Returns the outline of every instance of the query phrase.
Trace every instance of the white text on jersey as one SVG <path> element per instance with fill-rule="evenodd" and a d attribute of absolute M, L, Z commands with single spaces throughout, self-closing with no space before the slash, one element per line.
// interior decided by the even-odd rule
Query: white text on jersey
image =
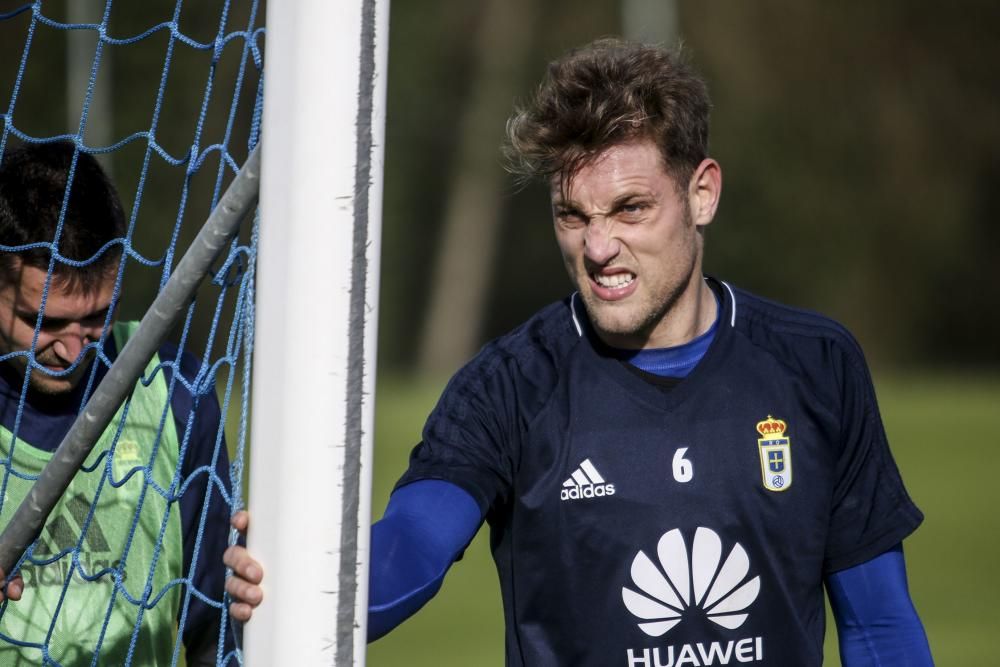
<path fill-rule="evenodd" d="M 757 662 L 763 660 L 763 640 L 760 636 L 722 642 L 684 644 L 679 647 L 672 646 L 627 650 L 627 667 L 700 667 L 712 665 L 724 665 Z"/>
<path fill-rule="evenodd" d="M 615 495 L 615 488 L 613 484 L 607 483 L 588 458 L 584 460 L 563 484 L 560 495 L 561 501 L 583 499 Z"/>

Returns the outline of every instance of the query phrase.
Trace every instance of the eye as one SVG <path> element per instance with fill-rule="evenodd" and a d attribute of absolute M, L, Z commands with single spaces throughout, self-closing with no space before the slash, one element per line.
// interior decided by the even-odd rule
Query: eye
<path fill-rule="evenodd" d="M 555 217 L 560 226 L 571 228 L 577 228 L 585 225 L 587 221 L 585 217 L 577 210 L 569 208 L 557 208 L 555 211 Z"/>
<path fill-rule="evenodd" d="M 81 324 L 86 327 L 90 328 L 103 327 L 107 316 L 107 309 L 103 309 L 102 311 L 92 313 L 81 320 Z"/>
<path fill-rule="evenodd" d="M 52 318 L 44 317 L 41 324 L 41 330 L 47 332 L 54 332 L 65 328 L 69 321 L 61 318 Z"/>
<path fill-rule="evenodd" d="M 618 210 L 620 217 L 627 221 L 636 220 L 640 219 L 645 214 L 649 207 L 649 203 L 642 201 L 630 201 L 621 205 Z"/>

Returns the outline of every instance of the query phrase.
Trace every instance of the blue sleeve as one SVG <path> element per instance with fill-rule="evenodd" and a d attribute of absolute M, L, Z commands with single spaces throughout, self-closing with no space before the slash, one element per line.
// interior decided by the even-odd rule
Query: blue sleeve
<path fill-rule="evenodd" d="M 458 559 L 475 534 L 483 518 L 477 503 L 470 494 L 454 484 L 439 480 L 421 480 L 398 488 L 391 496 L 383 518 L 372 526 L 369 587 L 368 642 L 373 641 L 387 633 L 423 606 L 439 589 L 445 574 L 452 563 Z"/>
<path fill-rule="evenodd" d="M 909 595 L 902 546 L 898 545 L 879 556 L 858 565 L 830 574 L 825 581 L 838 631 L 841 659 L 844 667 L 874 667 L 886 665 L 916 667 L 932 666 L 933 662 L 926 634 Z"/>
<path fill-rule="evenodd" d="M 212 470 L 229 493 L 229 461 L 224 437 L 221 433 L 221 412 L 213 386 L 203 393 L 194 395 L 179 381 L 173 383 L 170 399 L 175 424 L 183 455 L 181 463 L 181 480 L 187 487 L 177 502 L 182 525 L 184 561 L 182 577 L 191 576 L 190 590 L 195 590 L 221 606 L 226 575 L 221 555 L 228 545 L 230 508 L 218 483 L 211 479 Z M 222 608 L 208 603 L 192 593 L 179 609 L 178 621 L 182 629 L 188 664 L 215 663 Z M 162 361 L 175 363 L 182 378 L 189 384 L 193 382 L 201 367 L 201 361 L 188 352 L 179 355 L 176 347 L 168 343 L 161 348 L 159 355 Z M 227 632 L 223 655 L 229 654 L 236 646 L 231 632 Z M 165 378 L 170 386 L 173 367 L 164 366 Z M 185 435 L 190 423 L 190 432 L 185 446 Z"/>

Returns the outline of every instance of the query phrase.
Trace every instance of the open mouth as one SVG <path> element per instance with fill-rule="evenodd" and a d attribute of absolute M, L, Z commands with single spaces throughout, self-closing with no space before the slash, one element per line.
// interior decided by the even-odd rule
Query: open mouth
<path fill-rule="evenodd" d="M 589 274 L 591 291 L 596 298 L 607 302 L 618 301 L 629 297 L 637 288 L 638 283 L 636 274 L 626 270 L 618 270 L 618 271 L 602 273 L 594 272 Z"/>
<path fill-rule="evenodd" d="M 592 280 L 600 286 L 606 289 L 621 289 L 627 287 L 633 283 L 636 277 L 634 273 L 628 272 L 620 272 L 609 275 L 599 274 L 595 273 L 591 275 Z"/>

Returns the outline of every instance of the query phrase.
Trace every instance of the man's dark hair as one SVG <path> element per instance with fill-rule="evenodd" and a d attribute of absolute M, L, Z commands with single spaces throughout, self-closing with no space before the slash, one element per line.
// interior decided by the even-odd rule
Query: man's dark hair
<path fill-rule="evenodd" d="M 122 245 L 113 245 L 97 256 L 102 247 L 114 239 L 124 237 L 126 228 L 123 210 L 115 188 L 92 155 L 80 151 L 77 157 L 63 225 L 57 249 L 61 256 L 76 261 L 93 260 L 79 267 L 57 261 L 54 266 L 54 278 L 71 289 L 89 291 L 96 289 L 111 271 L 115 271 L 122 252 Z M 41 242 L 50 243 L 54 240 L 75 151 L 75 145 L 66 141 L 40 144 L 27 144 L 5 156 L 0 167 L 0 245 L 15 246 Z M 22 264 L 48 270 L 51 255 L 48 247 L 15 252 L 0 251 L 0 281 L 13 281 L 17 258 Z"/>
<path fill-rule="evenodd" d="M 565 179 L 610 146 L 633 140 L 651 139 L 659 148 L 667 171 L 674 179 L 678 188 L 685 189 L 695 169 L 707 155 L 710 102 L 705 82 L 679 55 L 658 47 L 612 38 L 604 38 L 573 51 L 549 64 L 547 72 L 533 99 L 517 110 L 507 123 L 505 154 L 508 170 L 524 180 L 559 175 Z"/>

